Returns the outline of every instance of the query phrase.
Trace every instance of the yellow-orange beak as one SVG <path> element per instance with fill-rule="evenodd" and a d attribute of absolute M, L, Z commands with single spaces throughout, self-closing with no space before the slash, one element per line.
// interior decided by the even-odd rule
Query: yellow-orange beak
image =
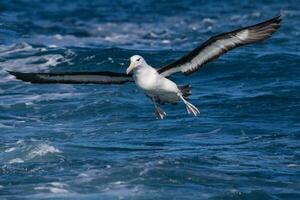
<path fill-rule="evenodd" d="M 133 62 L 132 61 L 126 71 L 126 74 L 129 74 L 135 67 L 135 63 Z"/>

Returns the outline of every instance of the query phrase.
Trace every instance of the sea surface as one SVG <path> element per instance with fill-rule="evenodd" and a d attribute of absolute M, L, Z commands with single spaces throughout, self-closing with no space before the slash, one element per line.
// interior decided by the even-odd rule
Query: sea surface
<path fill-rule="evenodd" d="M 32 0 L 1 0 L 0 5 L 0 200 L 75 199 L 93 200 L 100 199 L 149 199 L 266 200 L 300 200 L 300 4 L 298 0 L 256 0 L 203 1 L 197 0 L 182 1 L 130 0 L 126 1 Z M 169 63 L 197 46 L 213 35 L 263 21 L 280 14 L 284 17 L 282 26 L 272 38 L 262 43 L 236 49 L 208 64 L 202 69 L 190 76 L 177 75 L 171 78 L 179 84 L 192 84 L 193 92 L 190 101 L 200 109 L 201 115 L 197 117 L 188 115 L 183 104 L 162 106 L 168 116 L 163 120 L 156 120 L 153 105 L 132 83 L 121 85 L 101 85 L 31 84 L 16 80 L 6 70 L 33 72 L 115 71 L 124 73 L 129 63 L 128 58 L 136 53 L 142 55 L 150 65 L 157 67 Z"/>

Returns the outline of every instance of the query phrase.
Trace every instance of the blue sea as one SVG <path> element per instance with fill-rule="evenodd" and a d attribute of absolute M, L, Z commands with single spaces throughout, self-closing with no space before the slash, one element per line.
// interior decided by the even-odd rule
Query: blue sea
<path fill-rule="evenodd" d="M 142 199 L 267 200 L 300 200 L 300 4 L 298 0 L 217 1 L 191 0 L 185 1 L 127 0 L 104 1 L 54 0 L 1 0 L 0 5 L 0 200 L 68 199 L 72 200 L 121 199 Z M 17 80 L 5 71 L 36 72 L 56 72 L 107 71 L 124 72 L 129 64 L 129 57 L 135 54 L 142 55 L 150 65 L 158 67 L 175 60 L 200 44 L 213 35 L 261 22 L 280 14 L 284 17 L 282 26 L 273 37 L 262 43 L 238 48 L 217 59 L 190 76 L 176 75 L 171 79 L 180 84 L 191 84 L 194 92 L 189 101 L 199 108 L 201 115 L 197 117 L 188 115 L 183 104 L 162 106 L 168 116 L 163 120 L 157 120 L 154 115 L 153 103 L 132 83 L 121 85 L 104 85 L 30 84 Z"/>

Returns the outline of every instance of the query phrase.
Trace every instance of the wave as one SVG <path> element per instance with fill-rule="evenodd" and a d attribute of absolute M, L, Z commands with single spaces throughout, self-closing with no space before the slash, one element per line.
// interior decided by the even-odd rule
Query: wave
<path fill-rule="evenodd" d="M 28 160 L 29 158 L 29 160 L 33 159 L 37 157 L 42 157 L 48 154 L 59 153 L 61 153 L 61 151 L 53 146 L 52 146 L 48 144 L 40 144 L 34 147 L 28 152 L 26 156 L 26 160 Z"/>
<path fill-rule="evenodd" d="M 10 45 L 0 45 L 0 58 L 1 56 L 0 64 L 1 66 L 0 71 L 0 75 L 7 75 L 7 70 L 20 71 L 34 71 L 40 70 L 48 71 L 49 67 L 53 67 L 62 64 L 68 65 L 75 53 L 68 49 L 59 49 L 55 51 L 53 49 L 46 47 L 35 47 L 25 42 L 21 42 L 23 43 L 18 43 Z M 11 79 L 11 76 L 6 76 L 0 80 L 0 82 L 5 82 Z"/>
<path fill-rule="evenodd" d="M 12 164 L 25 163 L 34 161 L 37 159 L 44 159 L 45 161 L 49 159 L 52 160 L 51 155 L 58 155 L 62 153 L 62 151 L 48 143 L 44 143 L 36 140 L 18 140 L 17 142 L 9 144 L 6 144 L 6 149 L 2 152 L 0 154 L 2 154 L 2 158 L 0 159 L 3 163 Z"/>
<path fill-rule="evenodd" d="M 120 152 L 133 152 L 131 151 L 135 152 L 136 150 L 136 152 L 141 151 L 152 151 L 165 150 L 162 148 L 133 148 L 125 147 L 127 148 L 123 147 L 125 148 L 119 147 L 100 147 L 84 146 L 74 145 L 70 145 L 70 147 L 84 149 L 88 149 L 98 151 L 107 151 L 111 152 L 115 151 Z"/>
<path fill-rule="evenodd" d="M 16 54 L 21 55 L 27 53 L 29 53 L 43 51 L 46 49 L 40 48 L 36 48 L 36 49 L 32 47 L 32 46 L 25 42 L 23 42 L 21 43 L 14 44 L 8 45 L 0 45 L 0 55 L 2 58 L 5 57 L 10 57 L 16 55 Z"/>
<path fill-rule="evenodd" d="M 12 94 L 7 94 L 2 97 L 0 95 L 0 99 L 2 102 L 0 107 L 3 107 L 11 109 L 14 107 L 24 106 L 22 107 L 27 108 L 32 107 L 36 104 L 40 102 L 56 101 L 66 99 L 71 99 L 76 98 L 81 96 L 83 94 L 78 93 L 68 92 L 73 89 L 69 87 L 66 88 L 67 92 L 65 92 L 61 91 L 60 93 L 52 92 L 54 93 L 34 94 L 25 94 L 21 93 L 13 94 L 15 101 L 11 101 L 11 99 L 6 97 L 6 95 L 12 95 Z M 3 128 L 7 125 L 2 125 Z M 59 87 L 64 90 L 63 87 Z M 0 126 L 1 128 L 1 123 Z"/>
<path fill-rule="evenodd" d="M 57 182 L 51 182 L 46 184 L 42 186 L 39 186 L 33 188 L 39 192 L 47 193 L 60 194 L 71 194 L 72 192 L 68 189 L 69 187 L 69 185 L 65 183 Z"/>

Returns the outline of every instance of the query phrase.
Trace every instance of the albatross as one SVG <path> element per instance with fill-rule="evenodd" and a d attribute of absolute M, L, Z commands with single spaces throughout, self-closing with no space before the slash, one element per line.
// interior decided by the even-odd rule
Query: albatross
<path fill-rule="evenodd" d="M 189 97 L 191 94 L 191 85 L 178 85 L 168 78 L 175 73 L 182 73 L 185 75 L 189 75 L 201 68 L 207 63 L 217 58 L 223 54 L 237 47 L 249 44 L 260 42 L 270 37 L 280 27 L 280 23 L 282 19 L 280 15 L 276 17 L 260 23 L 217 35 L 210 38 L 205 42 L 180 58 L 167 65 L 158 68 L 154 68 L 147 63 L 143 57 L 139 55 L 135 55 L 130 58 L 130 64 L 125 73 L 121 73 L 105 71 L 99 72 L 79 72 L 57 73 L 28 73 L 7 71 L 18 79 L 28 82 L 44 84 L 51 83 L 78 84 L 90 83 L 99 84 L 122 84 L 130 82 L 134 82 L 153 102 L 155 110 L 155 114 L 158 119 L 162 119 L 167 115 L 160 106 L 165 103 L 176 104 L 180 101 L 184 103 L 188 113 L 196 116 L 200 114 L 199 110 L 196 106 L 189 102 Z"/>

